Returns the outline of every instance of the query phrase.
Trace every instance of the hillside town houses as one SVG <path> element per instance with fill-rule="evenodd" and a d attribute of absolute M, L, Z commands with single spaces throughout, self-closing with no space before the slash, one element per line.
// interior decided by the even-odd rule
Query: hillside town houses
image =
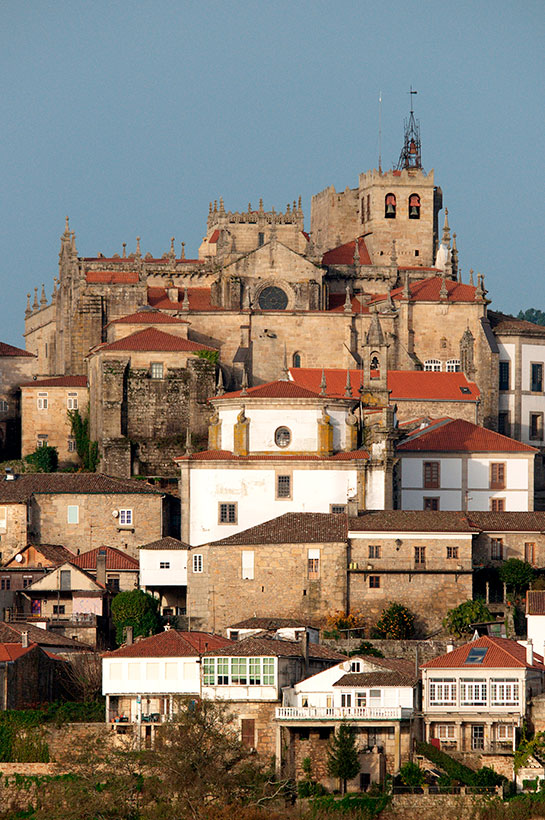
<path fill-rule="evenodd" d="M 545 593 L 537 588 L 526 592 L 526 628 L 499 570 L 513 558 L 539 574 L 545 569 L 545 328 L 490 310 L 483 274 L 470 272 L 463 282 L 456 243 L 433 171 L 422 170 L 418 129 L 411 114 L 399 168 L 360 173 L 355 186 L 338 193 L 332 185 L 313 196 L 308 233 L 300 199 L 281 212 L 248 205 L 247 211 L 226 210 L 223 199 L 210 204 L 204 238 L 194 259 L 171 247 L 162 257 L 136 250 L 82 258 L 67 217 L 52 296 L 36 286 L 25 311 L 25 349 L 0 343 L 0 587 L 0 687 L 4 710 L 58 697 L 61 671 L 76 656 L 100 652 L 106 729 L 118 735 L 133 731 L 150 746 L 164 723 L 174 719 L 182 704 L 207 699 L 230 704 L 244 744 L 273 761 L 279 776 L 302 779 L 307 759 L 325 787 L 336 787 L 326 765 L 332 736 L 346 722 L 355 736 L 361 770 L 348 787 L 360 791 L 397 773 L 422 741 L 513 775 L 513 757 L 525 723 L 540 727 L 545 691 Z M 127 625 L 120 646 L 111 616 L 117 594 L 144 591 L 156 599 L 161 631 L 142 635 Z M 393 602 L 414 613 L 415 640 L 360 644 Z M 454 637 L 443 624 L 448 611 L 477 598 L 490 606 L 493 620 Z M 54 448 L 59 459 L 56 472 L 35 471 L 32 460 Z M 357 646 L 330 626 L 340 616 L 359 628 Z M 96 448 L 97 470 L 89 469 L 89 447 Z"/>

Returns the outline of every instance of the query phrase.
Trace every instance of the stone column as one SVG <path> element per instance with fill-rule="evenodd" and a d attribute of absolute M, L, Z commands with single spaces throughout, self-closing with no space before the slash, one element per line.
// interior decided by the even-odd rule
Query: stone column
<path fill-rule="evenodd" d="M 108 723 L 110 722 L 110 695 L 107 694 L 105 697 L 105 722 Z"/>

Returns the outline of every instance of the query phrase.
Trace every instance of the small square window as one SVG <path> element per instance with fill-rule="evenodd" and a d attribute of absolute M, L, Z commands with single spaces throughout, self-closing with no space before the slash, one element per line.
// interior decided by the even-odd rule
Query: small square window
<path fill-rule="evenodd" d="M 379 545 L 369 545 L 368 548 L 368 556 L 369 558 L 378 559 L 381 557 L 381 546 Z"/>
<path fill-rule="evenodd" d="M 414 549 L 414 555 L 415 565 L 425 565 L 426 561 L 426 550 L 425 546 L 415 546 Z"/>
<path fill-rule="evenodd" d="M 424 497 L 423 502 L 423 509 L 429 511 L 438 511 L 440 507 L 440 501 L 439 497 Z"/>
<path fill-rule="evenodd" d="M 372 575 L 370 576 L 369 577 L 369 588 L 376 588 L 374 589 L 380 588 L 380 576 Z"/>
<path fill-rule="evenodd" d="M 151 379 L 162 379 L 164 371 L 163 363 L 152 362 L 151 365 Z"/>
<path fill-rule="evenodd" d="M 166 561 L 161 561 L 159 565 L 160 568 L 163 569 L 169 569 L 170 567 L 170 562 Z"/>
<path fill-rule="evenodd" d="M 11 585 L 11 581 L 10 577 L 2 577 L 1 580 L 0 586 L 2 590 L 10 590 Z"/>
<path fill-rule="evenodd" d="M 330 513 L 335 514 L 342 514 L 346 513 L 346 505 L 344 504 L 331 504 L 330 507 Z"/>
<path fill-rule="evenodd" d="M 119 509 L 119 522 L 120 526 L 132 526 L 133 522 L 133 514 L 132 509 Z"/>
<path fill-rule="evenodd" d="M 219 524 L 237 524 L 237 502 L 221 502 L 218 507 L 219 511 Z"/>
<path fill-rule="evenodd" d="M 79 505 L 69 505 L 67 508 L 67 523 L 72 524 L 79 524 Z"/>
<path fill-rule="evenodd" d="M 505 498 L 495 498 L 490 500 L 490 510 L 493 512 L 505 512 Z"/>
<path fill-rule="evenodd" d="M 458 546 L 447 546 L 447 559 L 458 559 L 459 555 L 459 550 Z"/>
<path fill-rule="evenodd" d="M 53 605 L 53 614 L 59 615 L 64 614 L 65 614 L 65 605 Z"/>
<path fill-rule="evenodd" d="M 33 577 L 31 576 L 23 576 L 23 588 L 27 588 L 31 585 L 33 581 Z"/>

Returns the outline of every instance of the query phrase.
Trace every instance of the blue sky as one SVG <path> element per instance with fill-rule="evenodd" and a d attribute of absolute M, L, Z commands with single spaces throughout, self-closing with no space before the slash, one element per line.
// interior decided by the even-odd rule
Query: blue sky
<path fill-rule="evenodd" d="M 358 172 L 377 166 L 378 94 L 382 90 L 383 168 L 389 168 L 399 157 L 410 84 L 418 91 L 414 107 L 421 124 L 424 167 L 434 168 L 457 240 L 464 280 L 470 267 L 484 273 L 494 308 L 511 312 L 531 306 L 545 309 L 541 285 L 545 203 L 545 8 L 542 0 L 450 2 L 334 2 L 289 0 L 210 2 L 154 1 L 4 0 L 0 5 L 0 78 L 3 90 L 1 124 L 2 194 L 0 202 L 2 340 L 21 346 L 26 293 L 45 281 L 49 293 L 57 271 L 59 240 L 68 213 L 80 255 L 121 253 L 123 240 L 131 251 L 139 234 L 143 253 L 159 255 L 168 250 L 171 235 L 186 242 L 187 256 L 195 256 L 205 229 L 209 201 L 223 196 L 227 210 L 243 209 L 263 196 L 265 207 L 280 209 L 301 194 L 308 228 L 311 195 L 332 184 L 339 190 L 356 185 Z"/>

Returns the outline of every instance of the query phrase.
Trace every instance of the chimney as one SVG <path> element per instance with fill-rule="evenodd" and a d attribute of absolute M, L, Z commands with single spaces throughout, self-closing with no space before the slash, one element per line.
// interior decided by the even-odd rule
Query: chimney
<path fill-rule="evenodd" d="M 168 623 L 164 625 L 164 631 L 170 631 L 171 627 L 172 626 Z"/>
<path fill-rule="evenodd" d="M 123 629 L 125 645 L 129 646 L 133 644 L 133 626 L 125 626 Z"/>
<path fill-rule="evenodd" d="M 28 648 L 29 644 L 29 634 L 27 630 L 25 630 L 21 632 L 21 639 L 22 647 L 24 648 Z"/>
<path fill-rule="evenodd" d="M 353 517 L 358 517 L 358 502 L 357 497 L 351 497 L 347 499 L 347 510 L 348 516 Z"/>
<path fill-rule="evenodd" d="M 12 468 L 7 467 L 6 469 L 5 467 L 5 474 L 6 472 L 5 479 L 7 481 L 13 481 L 18 477 L 14 473 Z"/>
<path fill-rule="evenodd" d="M 305 677 L 308 677 L 309 673 L 309 642 L 307 629 L 305 628 L 304 632 L 301 635 L 301 649 L 304 660 L 304 669 Z"/>
<path fill-rule="evenodd" d="M 451 641 L 450 640 L 447 644 L 446 648 L 446 652 L 449 653 L 453 651 L 455 647 L 453 642 Z"/>
<path fill-rule="evenodd" d="M 526 661 L 529 666 L 532 666 L 534 662 L 533 655 L 533 643 L 531 639 L 528 639 L 526 643 Z"/>
<path fill-rule="evenodd" d="M 107 552 L 106 548 L 99 548 L 97 553 L 96 566 L 96 579 L 99 584 L 106 585 L 106 562 Z"/>

